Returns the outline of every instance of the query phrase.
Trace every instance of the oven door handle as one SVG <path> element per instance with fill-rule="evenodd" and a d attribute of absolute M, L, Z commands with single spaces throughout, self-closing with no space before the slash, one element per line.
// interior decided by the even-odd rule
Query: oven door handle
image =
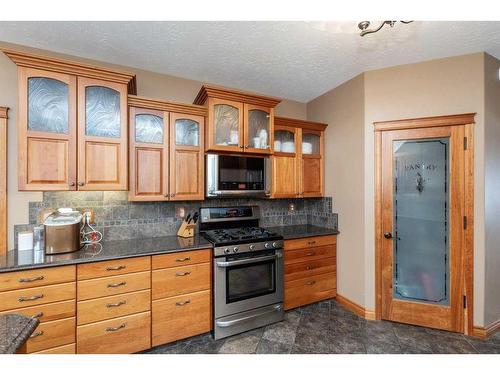
<path fill-rule="evenodd" d="M 276 259 L 281 257 L 281 253 L 276 253 L 278 254 L 272 255 L 252 258 L 240 260 L 232 261 L 217 261 L 216 263 L 218 267 L 223 267 L 223 268 L 240 265 L 255 263 L 268 260 Z"/>
<path fill-rule="evenodd" d="M 228 327 L 248 321 L 259 317 L 265 315 L 278 311 L 282 311 L 282 306 L 281 304 L 279 305 L 275 305 L 271 308 L 269 310 L 263 311 L 249 315 L 244 317 L 231 320 L 221 321 L 216 321 L 216 325 L 219 327 Z"/>

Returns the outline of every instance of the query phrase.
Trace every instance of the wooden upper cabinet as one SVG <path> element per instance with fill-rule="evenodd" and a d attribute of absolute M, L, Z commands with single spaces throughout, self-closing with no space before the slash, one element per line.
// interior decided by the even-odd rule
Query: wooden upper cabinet
<path fill-rule="evenodd" d="M 130 158 L 130 186 L 129 199 L 133 201 L 161 201 L 168 200 L 168 152 L 169 148 L 168 143 L 168 122 L 169 116 L 168 112 L 134 107 L 130 107 L 130 148 L 129 152 Z"/>
<path fill-rule="evenodd" d="M 272 198 L 322 197 L 324 193 L 324 131 L 327 125 L 313 122 L 279 117 L 275 117 L 274 143 L 275 149 L 272 158 Z"/>
<path fill-rule="evenodd" d="M 130 108 L 130 188 L 129 200 L 134 201 L 198 200 L 204 200 L 204 129 L 206 113 L 206 108 L 194 105 L 187 105 L 139 97 L 130 95 L 128 100 Z"/>
<path fill-rule="evenodd" d="M 19 113 L 18 130 L 19 154 L 18 189 L 36 191 L 65 190 L 127 190 L 127 91 L 135 87 L 135 76 L 131 74 L 71 61 L 4 49 L 3 52 L 18 66 L 19 94 Z"/>
<path fill-rule="evenodd" d="M 202 146 L 204 143 L 204 117 L 200 116 L 175 113 L 170 113 L 170 153 L 170 200 L 204 200 L 204 151 Z"/>
<path fill-rule="evenodd" d="M 78 175 L 78 190 L 127 190 L 128 186 L 127 175 L 128 168 L 127 151 L 128 138 L 127 129 L 127 85 L 99 80 L 78 77 L 78 142 L 79 146 Z"/>
<path fill-rule="evenodd" d="M 19 74 L 19 102 L 18 145 L 19 149 L 18 186 L 19 190 L 76 190 L 76 141 L 77 137 L 76 114 L 77 93 L 76 76 L 30 68 L 21 67 L 17 70 Z"/>
<path fill-rule="evenodd" d="M 214 86 L 204 85 L 195 100 L 195 104 L 207 106 L 208 112 L 208 118 L 206 126 L 206 151 L 223 151 L 235 153 L 249 153 L 272 154 L 274 118 L 274 107 L 280 103 L 279 99 L 272 98 L 235 90 Z"/>

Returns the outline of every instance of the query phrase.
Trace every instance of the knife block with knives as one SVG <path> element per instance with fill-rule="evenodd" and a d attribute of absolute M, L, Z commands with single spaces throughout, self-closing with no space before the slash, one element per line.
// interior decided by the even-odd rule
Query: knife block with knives
<path fill-rule="evenodd" d="M 181 224 L 181 225 L 177 233 L 177 236 L 186 238 L 191 237 L 193 237 L 195 233 L 195 230 L 199 215 L 197 211 L 193 214 L 189 213 Z"/>

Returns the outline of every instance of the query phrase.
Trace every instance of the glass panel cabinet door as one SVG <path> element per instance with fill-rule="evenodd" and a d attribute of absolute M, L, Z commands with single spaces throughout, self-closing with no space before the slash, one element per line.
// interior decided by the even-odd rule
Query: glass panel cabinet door
<path fill-rule="evenodd" d="M 320 155 L 321 151 L 321 139 L 320 135 L 316 134 L 309 133 L 303 132 L 302 141 L 302 154 L 305 155 Z"/>
<path fill-rule="evenodd" d="M 121 120 L 120 93 L 113 89 L 101 86 L 87 86 L 85 89 L 85 127 L 87 136 L 119 138 L 121 133 Z"/>
<path fill-rule="evenodd" d="M 274 135 L 274 152 L 295 153 L 296 151 L 295 132 L 290 130 L 280 129 L 279 130 L 275 130 Z"/>
<path fill-rule="evenodd" d="M 187 146 L 199 146 L 200 140 L 200 123 L 191 119 L 184 118 L 180 118 L 175 120 L 175 141 L 176 145 Z"/>
<path fill-rule="evenodd" d="M 228 146 L 239 146 L 240 142 L 240 109 L 235 106 L 227 104 L 214 104 L 213 111 L 214 115 L 213 122 L 215 138 L 215 145 Z"/>
<path fill-rule="evenodd" d="M 157 115 L 141 113 L 135 115 L 135 141 L 141 143 L 146 143 L 163 144 L 164 140 L 164 122 L 163 117 Z"/>
<path fill-rule="evenodd" d="M 272 148 L 274 138 L 273 123 L 273 110 L 269 108 L 248 104 L 244 104 L 245 144 L 245 151 L 264 153 L 270 153 Z"/>

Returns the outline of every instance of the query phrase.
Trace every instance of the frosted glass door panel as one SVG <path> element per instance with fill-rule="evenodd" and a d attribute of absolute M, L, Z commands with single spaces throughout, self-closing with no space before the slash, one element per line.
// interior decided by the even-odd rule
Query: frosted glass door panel
<path fill-rule="evenodd" d="M 121 130 L 120 118 L 121 114 L 120 107 L 120 93 L 110 88 L 101 86 L 89 86 L 85 88 L 86 130 L 86 135 L 90 136 L 119 138 Z"/>
<path fill-rule="evenodd" d="M 159 144 L 163 144 L 164 134 L 164 129 L 163 118 L 155 115 L 147 114 L 139 114 L 135 116 L 135 134 L 136 142 L 150 143 Z"/>
<path fill-rule="evenodd" d="M 270 116 L 267 112 L 260 110 L 253 109 L 255 110 L 249 110 L 248 117 L 248 129 L 249 143 L 248 145 L 250 148 L 265 149 L 269 148 L 269 144 Z"/>
<path fill-rule="evenodd" d="M 393 287 L 393 298 L 445 305 L 449 305 L 449 197 L 449 139 L 442 139 L 395 141 L 393 145 Z"/>
<path fill-rule="evenodd" d="M 175 133 L 176 145 L 195 146 L 199 146 L 199 134 L 200 132 L 199 123 L 190 119 L 177 119 L 175 122 Z"/>
<path fill-rule="evenodd" d="M 320 136 L 315 134 L 312 134 L 304 133 L 302 139 L 302 153 L 307 155 L 308 154 L 320 155 Z"/>
<path fill-rule="evenodd" d="M 68 103 L 69 91 L 66 83 L 50 78 L 34 77 L 28 79 L 28 130 L 46 132 L 68 134 L 69 130 L 69 107 Z"/>
<path fill-rule="evenodd" d="M 295 145 L 295 133 L 290 131 L 284 130 L 276 130 L 274 133 L 274 151 L 279 152 L 295 153 L 296 148 Z"/>
<path fill-rule="evenodd" d="M 214 107 L 215 142 L 218 145 L 238 145 L 240 137 L 239 130 L 239 109 L 233 106 L 224 104 L 215 104 Z"/>

